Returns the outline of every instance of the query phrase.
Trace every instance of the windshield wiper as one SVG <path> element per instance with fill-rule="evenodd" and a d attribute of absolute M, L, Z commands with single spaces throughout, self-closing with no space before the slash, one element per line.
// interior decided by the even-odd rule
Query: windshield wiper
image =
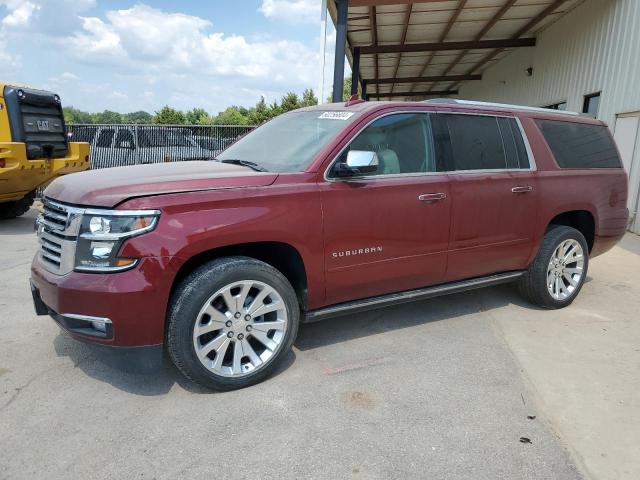
<path fill-rule="evenodd" d="M 224 160 L 213 159 L 223 163 L 245 166 L 259 172 L 267 172 L 268 170 L 253 162 L 239 159 L 222 159 Z"/>

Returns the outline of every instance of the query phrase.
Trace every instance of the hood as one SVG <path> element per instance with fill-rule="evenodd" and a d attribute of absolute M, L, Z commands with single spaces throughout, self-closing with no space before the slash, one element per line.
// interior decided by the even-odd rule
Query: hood
<path fill-rule="evenodd" d="M 185 162 L 165 163 L 119 167 L 86 171 L 63 176 L 57 179 L 45 189 L 44 196 L 66 203 L 87 206 L 112 207 L 128 199 L 137 197 L 203 190 L 265 186 L 273 184 L 278 174 L 257 172 L 246 167 L 221 163 L 214 161 L 183 161 Z"/>

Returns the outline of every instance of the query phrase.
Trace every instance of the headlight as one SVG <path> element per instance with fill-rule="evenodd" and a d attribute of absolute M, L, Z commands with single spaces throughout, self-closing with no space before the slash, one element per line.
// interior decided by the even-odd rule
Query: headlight
<path fill-rule="evenodd" d="M 81 224 L 76 251 L 75 266 L 75 271 L 100 272 L 113 272 L 126 270 L 135 266 L 138 260 L 137 258 L 125 258 L 117 256 L 123 242 L 127 239 L 150 231 L 155 228 L 160 212 L 156 210 L 126 211 L 89 209 L 84 212 Z"/>

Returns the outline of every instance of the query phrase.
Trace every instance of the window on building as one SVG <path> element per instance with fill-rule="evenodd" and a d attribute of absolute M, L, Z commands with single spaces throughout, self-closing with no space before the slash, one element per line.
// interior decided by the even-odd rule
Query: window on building
<path fill-rule="evenodd" d="M 583 112 L 584 113 L 597 118 L 599 107 L 601 93 L 599 92 L 594 94 L 588 95 L 584 97 Z"/>
<path fill-rule="evenodd" d="M 607 127 L 603 125 L 596 125 L 562 121 L 538 120 L 537 123 L 541 130 L 560 168 L 621 168 L 621 162 L 612 137 Z"/>
<path fill-rule="evenodd" d="M 567 110 L 567 103 L 565 102 L 559 102 L 561 103 L 557 103 L 545 106 L 544 108 L 563 111 Z"/>

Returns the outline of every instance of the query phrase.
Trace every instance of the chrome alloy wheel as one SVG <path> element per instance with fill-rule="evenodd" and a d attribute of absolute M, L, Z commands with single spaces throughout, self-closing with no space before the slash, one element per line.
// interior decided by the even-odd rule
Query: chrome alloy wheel
<path fill-rule="evenodd" d="M 238 377 L 246 375 L 264 366 L 282 346 L 285 335 L 288 318 L 285 302 L 279 293 L 269 285 L 258 281 L 246 280 L 232 283 L 220 289 L 207 300 L 198 314 L 193 331 L 193 343 L 196 355 L 204 367 L 216 374 L 227 377 Z"/>
<path fill-rule="evenodd" d="M 573 295 L 580 284 L 584 273 L 584 253 L 581 244 L 577 241 L 573 239 L 568 239 L 561 242 L 555 250 L 550 259 L 547 271 L 547 287 L 549 292 L 554 299 L 560 301 L 565 300 Z"/>

